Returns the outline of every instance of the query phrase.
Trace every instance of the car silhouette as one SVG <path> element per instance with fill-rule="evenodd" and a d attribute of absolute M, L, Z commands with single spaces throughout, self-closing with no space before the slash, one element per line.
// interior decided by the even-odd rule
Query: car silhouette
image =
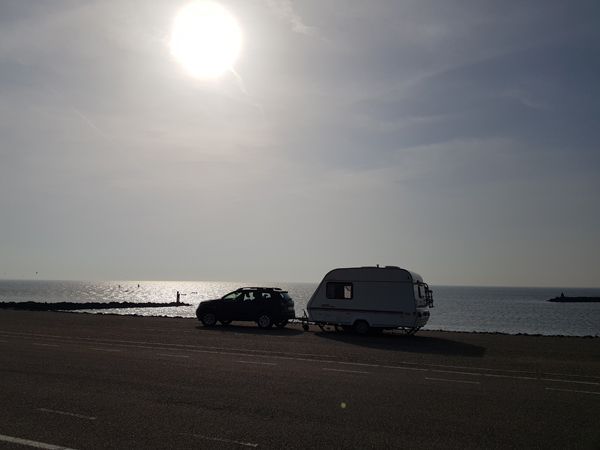
<path fill-rule="evenodd" d="M 215 326 L 217 321 L 224 325 L 228 325 L 233 321 L 255 321 L 260 328 L 266 329 L 274 325 L 280 328 L 285 327 L 290 319 L 295 318 L 294 301 L 288 294 L 288 292 L 278 288 L 258 287 L 243 287 L 225 295 L 219 299 L 204 301 L 199 304 L 196 313 L 197 318 L 201 321 L 204 326 Z"/>

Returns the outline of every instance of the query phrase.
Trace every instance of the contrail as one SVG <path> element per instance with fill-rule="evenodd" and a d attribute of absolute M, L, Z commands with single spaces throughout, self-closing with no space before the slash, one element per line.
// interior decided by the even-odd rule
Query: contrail
<path fill-rule="evenodd" d="M 55 88 L 51 86 L 48 86 L 49 90 L 55 93 L 55 95 L 62 98 L 71 111 L 81 118 L 88 126 L 103 138 L 111 143 L 112 139 L 104 132 L 91 120 L 82 112 L 66 100 L 66 94 L 60 92 Z"/>
<path fill-rule="evenodd" d="M 242 93 L 246 96 L 248 101 L 250 105 L 256 108 L 260 111 L 263 116 L 265 115 L 264 109 L 260 103 L 254 101 L 249 93 L 246 88 L 243 79 L 239 73 L 238 74 L 232 66 L 229 70 L 236 79 L 238 87 Z"/>

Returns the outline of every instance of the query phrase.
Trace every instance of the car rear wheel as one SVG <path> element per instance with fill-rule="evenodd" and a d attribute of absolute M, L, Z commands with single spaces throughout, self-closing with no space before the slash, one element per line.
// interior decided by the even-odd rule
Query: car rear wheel
<path fill-rule="evenodd" d="M 224 320 L 222 319 L 218 321 L 224 326 L 228 326 L 233 321 L 229 320 Z"/>
<path fill-rule="evenodd" d="M 353 330 L 358 334 L 362 335 L 366 335 L 369 331 L 370 328 L 368 323 L 363 320 L 359 320 L 354 323 Z"/>
<path fill-rule="evenodd" d="M 277 328 L 283 328 L 290 322 L 287 320 L 283 320 L 281 321 L 275 323 L 275 324 Z"/>
<path fill-rule="evenodd" d="M 262 314 L 257 318 L 257 323 L 259 327 L 265 329 L 270 328 L 273 324 L 271 317 L 267 314 Z"/>
<path fill-rule="evenodd" d="M 207 313 L 203 313 L 200 317 L 200 320 L 204 326 L 210 327 L 215 325 L 217 321 L 216 316 L 214 313 L 206 312 Z"/>

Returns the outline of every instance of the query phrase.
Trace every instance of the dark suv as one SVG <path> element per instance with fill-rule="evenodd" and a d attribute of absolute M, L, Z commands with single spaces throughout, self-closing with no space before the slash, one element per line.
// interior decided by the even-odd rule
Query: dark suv
<path fill-rule="evenodd" d="M 227 325 L 234 321 L 255 321 L 260 328 L 269 328 L 274 324 L 280 328 L 285 327 L 290 319 L 295 318 L 294 302 L 287 292 L 278 288 L 254 287 L 244 287 L 228 294 L 219 299 L 204 301 L 200 303 L 196 311 L 197 318 L 206 326 L 214 326 L 218 320 L 222 325 Z"/>

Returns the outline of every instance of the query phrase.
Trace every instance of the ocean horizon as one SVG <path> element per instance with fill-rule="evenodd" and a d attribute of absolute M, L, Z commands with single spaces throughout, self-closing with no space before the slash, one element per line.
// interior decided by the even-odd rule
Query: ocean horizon
<path fill-rule="evenodd" d="M 600 296 L 600 288 L 533 287 L 479 286 L 455 286 L 433 285 L 434 304 L 430 320 L 424 329 L 447 331 L 579 336 L 600 336 L 600 303 L 553 303 L 546 301 L 563 293 L 568 296 Z M 84 312 L 93 313 L 180 317 L 194 318 L 196 306 L 203 300 L 218 298 L 242 286 L 265 286 L 280 287 L 287 290 L 295 301 L 296 316 L 301 316 L 318 283 L 303 282 L 164 281 L 132 280 L 101 281 L 16 280 L 0 280 L 0 302 L 123 302 L 175 302 L 177 290 L 182 294 L 181 300 L 191 306 L 156 308 L 138 308 L 90 310 Z"/>

